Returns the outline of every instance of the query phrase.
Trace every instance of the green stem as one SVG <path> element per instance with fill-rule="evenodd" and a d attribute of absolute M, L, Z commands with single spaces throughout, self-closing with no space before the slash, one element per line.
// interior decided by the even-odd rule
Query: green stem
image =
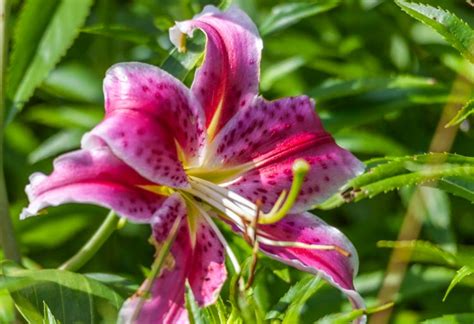
<path fill-rule="evenodd" d="M 6 185 L 5 182 L 3 159 L 3 143 L 4 123 L 5 109 L 6 105 L 5 90 L 5 81 L 8 40 L 7 21 L 9 9 L 9 0 L 2 0 L 0 3 L 0 42 L 1 46 L 0 55 L 0 243 L 3 248 L 5 258 L 20 262 L 20 255 L 17 243 L 15 238 L 13 226 L 11 219 Z"/>
<path fill-rule="evenodd" d="M 274 205 L 279 207 L 278 208 L 269 212 L 268 214 L 261 214 L 258 220 L 259 224 L 271 224 L 277 222 L 286 216 L 291 209 L 295 203 L 297 199 L 304 181 L 306 175 L 310 169 L 310 165 L 306 161 L 302 159 L 297 159 L 294 163 L 292 167 L 293 175 L 293 179 L 291 187 L 287 197 L 285 201 L 282 206 L 277 206 L 279 205 L 279 201 Z"/>
<path fill-rule="evenodd" d="M 138 316 L 145 302 L 149 297 L 153 282 L 160 273 L 166 259 L 170 251 L 172 245 L 177 235 L 179 227 L 181 223 L 182 219 L 179 217 L 177 217 L 172 226 L 168 235 L 166 239 L 162 244 L 158 254 L 155 259 L 152 265 L 151 270 L 147 277 L 147 279 L 144 284 L 139 290 L 137 294 L 140 298 L 132 316 L 131 323 L 135 323 Z"/>
<path fill-rule="evenodd" d="M 110 211 L 106 218 L 99 228 L 84 246 L 71 258 L 59 267 L 60 270 L 76 271 L 79 269 L 91 259 L 111 235 L 117 228 L 119 222 L 119 218 L 115 214 L 113 211 Z"/>

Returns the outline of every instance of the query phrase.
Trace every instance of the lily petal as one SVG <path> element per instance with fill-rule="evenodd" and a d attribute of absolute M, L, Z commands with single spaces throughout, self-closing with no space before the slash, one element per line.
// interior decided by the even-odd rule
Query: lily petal
<path fill-rule="evenodd" d="M 235 6 L 231 6 L 227 11 L 223 12 L 213 6 L 206 6 L 201 14 L 197 15 L 191 20 L 176 23 L 174 27 L 170 29 L 170 39 L 178 48 L 182 48 L 184 34 L 192 37 L 193 31 L 197 28 L 203 31 L 207 37 L 205 57 L 204 63 L 196 72 L 192 87 L 192 91 L 205 109 L 207 127 L 214 123 L 211 133 L 219 131 L 237 111 L 250 103 L 258 92 L 259 73 L 261 52 L 263 45 L 256 26 L 246 14 Z"/>
<path fill-rule="evenodd" d="M 121 308 L 119 316 L 119 323 L 162 323 L 166 324 L 183 323 L 189 323 L 188 316 L 185 304 L 185 284 L 187 276 L 192 260 L 192 248 L 186 216 L 186 207 L 181 198 L 177 195 L 173 195 L 163 203 L 162 208 L 154 215 L 153 236 L 158 245 L 167 239 L 172 225 L 177 218 L 182 218 L 181 224 L 176 237 L 164 266 L 159 277 L 154 280 L 148 296 L 135 295 L 128 299 Z M 148 285 L 146 280 L 140 289 L 143 289 Z"/>
<path fill-rule="evenodd" d="M 256 99 L 251 106 L 239 111 L 216 137 L 207 155 L 215 168 L 222 167 L 231 168 L 240 165 L 250 165 L 254 167 L 230 184 L 228 188 L 252 201 L 262 200 L 264 211 L 268 211 L 274 204 L 283 190 L 289 190 L 293 178 L 292 165 L 296 159 L 304 159 L 309 163 L 311 168 L 302 187 L 297 201 L 293 208 L 292 212 L 300 212 L 330 196 L 348 180 L 361 173 L 365 167 L 351 153 L 339 147 L 329 133 L 325 131 L 314 109 L 314 102 L 305 95 L 268 102 L 262 98 Z"/>
<path fill-rule="evenodd" d="M 181 162 L 189 166 L 198 164 L 205 141 L 204 116 L 199 103 L 182 83 L 167 73 L 153 66 L 140 63 L 121 63 L 112 67 L 107 73 L 104 83 L 106 114 L 104 121 L 91 131 L 83 140 L 83 147 L 93 147 L 96 142 L 96 138 L 103 140 L 119 158 L 134 168 L 142 175 L 151 181 L 176 187 L 183 187 L 187 185 L 186 177 Z M 177 146 L 183 154 L 179 156 Z"/>
<path fill-rule="evenodd" d="M 199 217 L 196 226 L 196 242 L 194 250 L 193 260 L 189 275 L 189 280 L 195 299 L 199 306 L 204 307 L 216 302 L 220 291 L 226 279 L 227 275 L 225 264 L 225 258 L 224 247 L 213 230 L 202 217 Z"/>
<path fill-rule="evenodd" d="M 54 170 L 49 176 L 39 173 L 33 174 L 30 178 L 30 183 L 26 188 L 30 204 L 21 214 L 21 218 L 35 215 L 43 209 L 49 206 L 55 206 L 65 203 L 90 203 L 112 209 L 122 216 L 138 222 L 149 222 L 152 216 L 165 198 L 161 196 L 142 189 L 138 186 L 151 184 L 132 169 L 112 154 L 108 148 L 103 147 L 92 150 L 81 150 L 65 154 L 57 158 L 54 162 Z"/>
<path fill-rule="evenodd" d="M 261 251 L 271 257 L 301 270 L 315 274 L 320 275 L 331 284 L 341 290 L 350 300 L 354 308 L 365 308 L 363 300 L 354 287 L 353 283 L 353 279 L 358 270 L 358 258 L 357 253 L 351 242 L 338 230 L 310 213 L 288 215 L 282 220 L 275 224 L 259 226 L 259 229 L 265 237 L 275 241 L 298 242 L 307 244 L 328 245 L 334 245 L 339 247 L 350 253 L 350 256 L 345 256 L 338 252 L 333 250 L 319 250 L 294 247 L 282 247 L 272 246 L 261 243 L 260 246 Z"/>

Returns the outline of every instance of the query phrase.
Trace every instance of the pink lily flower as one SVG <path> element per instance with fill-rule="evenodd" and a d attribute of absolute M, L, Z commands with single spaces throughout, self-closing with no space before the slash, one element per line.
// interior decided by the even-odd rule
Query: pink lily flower
<path fill-rule="evenodd" d="M 314 110 L 314 102 L 305 96 L 268 101 L 258 96 L 259 70 L 262 42 L 256 27 L 247 15 L 235 7 L 223 12 L 209 5 L 202 13 L 190 20 L 177 23 L 170 31 L 170 39 L 181 50 L 185 50 L 185 39 L 197 28 L 206 33 L 207 41 L 204 63 L 196 72 L 191 89 L 186 88 L 180 81 L 156 67 L 140 63 L 122 63 L 109 68 L 104 81 L 105 119 L 83 138 L 80 150 L 63 155 L 54 161 L 54 171 L 49 175 L 34 173 L 26 190 L 31 204 L 22 212 L 22 218 L 37 214 L 44 208 L 70 202 L 94 204 L 108 208 L 132 221 L 152 224 L 155 243 L 162 244 L 172 235 L 176 235 L 161 274 L 144 284 L 150 287 L 148 296 L 135 296 L 126 301 L 120 313 L 121 322 L 152 323 L 180 323 L 188 321 L 185 305 L 185 286 L 188 282 L 196 301 L 202 308 L 214 303 L 226 278 L 225 255 L 238 267 L 234 256 L 213 220 L 219 219 L 232 226 L 234 231 L 257 242 L 261 252 L 270 257 L 302 270 L 321 276 L 348 296 L 354 308 L 363 308 L 365 304 L 352 283 L 358 267 L 357 252 L 342 233 L 306 211 L 313 205 L 326 199 L 350 179 L 363 171 L 363 165 L 349 152 L 339 147 L 324 129 Z M 297 174 L 292 167 L 310 166 L 304 178 L 298 183 Z"/>

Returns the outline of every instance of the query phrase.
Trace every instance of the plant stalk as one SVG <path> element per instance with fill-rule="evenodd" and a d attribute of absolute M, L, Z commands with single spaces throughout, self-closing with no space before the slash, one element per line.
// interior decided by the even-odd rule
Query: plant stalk
<path fill-rule="evenodd" d="M 105 220 L 94 234 L 89 240 L 76 254 L 58 268 L 61 270 L 76 271 L 88 262 L 96 253 L 102 246 L 111 235 L 117 228 L 120 219 L 115 214 L 113 211 L 110 211 Z"/>
<path fill-rule="evenodd" d="M 6 72 L 8 49 L 8 29 L 7 22 L 9 10 L 9 5 L 8 0 L 0 0 L 0 78 L 0 244 L 3 249 L 4 257 L 13 261 L 20 262 L 20 255 L 18 246 L 15 237 L 14 230 L 11 218 L 5 179 L 3 157 L 4 152 L 3 151 L 4 129 L 5 125 L 4 121 L 6 104 L 5 87 Z"/>

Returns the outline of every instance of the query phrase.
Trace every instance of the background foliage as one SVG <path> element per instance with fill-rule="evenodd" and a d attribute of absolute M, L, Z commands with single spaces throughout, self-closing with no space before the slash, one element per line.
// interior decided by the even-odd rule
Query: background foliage
<path fill-rule="evenodd" d="M 371 308 L 394 300 L 391 323 L 472 323 L 474 319 L 474 157 L 473 101 L 474 91 L 474 8 L 472 2 L 460 0 L 444 1 L 425 0 L 420 4 L 396 0 L 326 0 L 299 2 L 240 0 L 235 2 L 249 14 L 258 25 L 264 42 L 260 91 L 269 99 L 306 93 L 316 99 L 318 111 L 326 128 L 332 132 L 339 143 L 367 162 L 368 173 L 352 181 L 339 193 L 315 209 L 315 213 L 343 230 L 359 251 L 360 273 L 355 283 Z M 78 250 L 94 232 L 107 214 L 106 210 L 88 206 L 71 205 L 49 209 L 49 214 L 19 222 L 18 213 L 27 203 L 24 189 L 30 173 L 37 171 L 50 172 L 52 158 L 58 154 L 78 147 L 81 136 L 101 119 L 103 112 L 102 79 L 107 68 L 116 62 L 139 61 L 160 65 L 189 84 L 194 66 L 200 62 L 203 36 L 193 40 L 186 55 L 172 51 L 167 31 L 174 21 L 190 18 L 209 2 L 219 6 L 219 1 L 189 0 L 28 0 L 12 2 L 9 23 L 11 37 L 6 88 L 7 99 L 4 158 L 10 210 L 23 257 L 23 268 L 5 259 L 0 266 L 0 322 L 27 321 L 35 323 L 113 322 L 122 301 L 135 291 L 151 263 L 153 248 L 147 242 L 150 228 L 129 223 L 114 233 L 92 260 L 76 273 L 54 270 Z M 188 305 L 196 323 L 229 320 L 319 323 L 346 322 L 357 315 L 338 292 L 319 280 L 262 257 L 253 289 L 243 294 L 234 288 L 235 277 L 227 284 L 218 305 L 199 311 L 189 295 Z M 384 279 L 391 254 L 399 264 L 408 264 L 405 274 L 395 267 L 389 272 L 401 286 L 398 291 L 388 291 Z M 245 266 L 250 250 L 242 240 L 228 236 Z M 373 323 L 382 323 L 388 319 L 377 315 L 372 316 Z M 21 316 L 14 314 L 14 302 Z"/>

